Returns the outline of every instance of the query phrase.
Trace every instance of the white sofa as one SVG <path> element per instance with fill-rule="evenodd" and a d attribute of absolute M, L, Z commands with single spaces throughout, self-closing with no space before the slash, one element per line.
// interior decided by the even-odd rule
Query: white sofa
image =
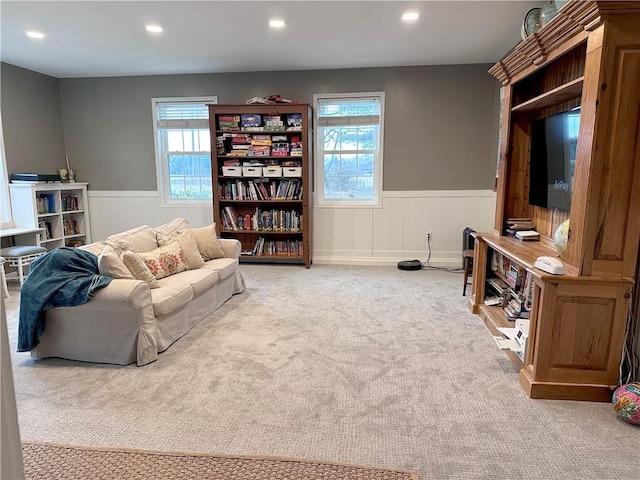
<path fill-rule="evenodd" d="M 30 352 L 33 358 L 59 357 L 74 360 L 125 365 L 135 362 L 140 366 L 156 361 L 158 355 L 235 294 L 245 290 L 244 281 L 238 267 L 241 245 L 236 239 L 216 239 L 213 232 L 213 238 L 224 257 L 205 260 L 200 268 L 192 268 L 158 279 L 154 289 L 147 281 L 133 278 L 115 278 L 104 288 L 96 290 L 88 303 L 73 307 L 57 307 L 46 311 L 44 334 L 39 339 L 39 344 Z M 159 248 L 158 239 L 170 237 L 180 229 L 188 229 L 188 223 L 181 218 L 154 229 L 146 225 L 107 237 L 107 242 L 99 242 L 83 247 L 102 258 L 106 245 L 117 245 L 138 253 L 155 251 Z M 100 262 L 100 274 L 104 270 Z"/>

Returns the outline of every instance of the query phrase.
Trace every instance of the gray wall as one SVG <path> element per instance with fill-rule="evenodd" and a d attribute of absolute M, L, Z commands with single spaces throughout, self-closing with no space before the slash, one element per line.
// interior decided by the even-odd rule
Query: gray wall
<path fill-rule="evenodd" d="M 8 173 L 57 173 L 57 169 L 65 166 L 65 153 L 58 79 L 3 63 L 0 66 L 0 100 Z"/>
<path fill-rule="evenodd" d="M 220 103 L 243 103 L 250 97 L 277 94 L 311 104 L 314 93 L 336 93 L 370 91 L 386 91 L 386 111 L 383 189 L 391 191 L 411 190 L 490 189 L 494 184 L 497 147 L 498 83 L 486 72 L 490 65 L 459 65 L 339 70 L 119 77 L 64 79 L 58 80 L 65 147 L 78 180 L 90 182 L 93 190 L 157 190 L 156 182 L 151 107 L 151 98 L 217 95 Z M 2 94 L 25 89 L 15 72 L 6 78 L 3 72 Z M 56 170 L 58 163 L 47 165 L 48 171 Z M 41 164 L 32 163 L 29 168 L 42 168 Z M 13 109 L 6 116 L 16 115 Z"/>

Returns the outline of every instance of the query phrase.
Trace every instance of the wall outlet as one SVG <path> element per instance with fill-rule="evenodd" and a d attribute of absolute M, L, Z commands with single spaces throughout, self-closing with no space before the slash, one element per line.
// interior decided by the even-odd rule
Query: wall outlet
<path fill-rule="evenodd" d="M 432 237 L 431 236 L 431 232 L 429 231 L 428 230 L 426 234 L 426 238 L 429 242 L 430 241 Z"/>

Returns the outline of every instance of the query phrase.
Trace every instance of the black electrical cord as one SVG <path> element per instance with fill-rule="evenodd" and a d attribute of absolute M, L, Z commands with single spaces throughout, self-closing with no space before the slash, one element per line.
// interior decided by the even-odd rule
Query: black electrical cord
<path fill-rule="evenodd" d="M 427 234 L 427 239 L 428 255 L 426 261 L 422 265 L 422 269 L 427 270 L 439 270 L 448 272 L 453 273 L 461 273 L 464 271 L 462 268 L 458 268 L 438 267 L 430 265 L 431 254 L 432 254 L 430 233 L 428 236 Z"/>

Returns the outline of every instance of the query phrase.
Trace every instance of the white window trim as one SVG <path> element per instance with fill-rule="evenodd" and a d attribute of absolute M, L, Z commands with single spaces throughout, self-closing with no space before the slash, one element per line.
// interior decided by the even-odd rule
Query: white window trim
<path fill-rule="evenodd" d="M 315 207 L 322 208 L 382 208 L 382 184 L 383 164 L 385 109 L 385 91 L 378 92 L 337 93 L 325 94 L 313 94 L 314 118 L 315 158 Z M 317 115 L 318 107 L 318 100 L 328 99 L 351 98 L 358 98 L 361 97 L 379 97 L 381 105 L 379 129 L 379 153 L 374 166 L 374 177 L 373 200 L 327 199 L 324 198 L 324 166 L 322 159 L 322 151 L 320 137 L 318 132 L 319 126 Z"/>
<path fill-rule="evenodd" d="M 152 117 L 154 140 L 154 152 L 156 167 L 156 171 L 159 203 L 161 207 L 189 206 L 200 207 L 204 205 L 211 205 L 212 199 L 169 199 L 169 189 L 168 166 L 163 161 L 158 140 L 159 136 L 157 121 L 157 104 L 174 102 L 177 103 L 185 103 L 192 102 L 218 104 L 218 96 L 201 96 L 199 97 L 165 97 L 151 98 L 152 108 Z"/>
<path fill-rule="evenodd" d="M 0 118 L 0 138 L 1 180 L 1 188 L 0 199 L 2 211 L 0 218 L 0 229 L 6 229 L 15 227 L 13 220 L 12 215 L 11 201 L 9 189 L 9 181 L 5 150 L 3 129 L 1 115 Z"/>

